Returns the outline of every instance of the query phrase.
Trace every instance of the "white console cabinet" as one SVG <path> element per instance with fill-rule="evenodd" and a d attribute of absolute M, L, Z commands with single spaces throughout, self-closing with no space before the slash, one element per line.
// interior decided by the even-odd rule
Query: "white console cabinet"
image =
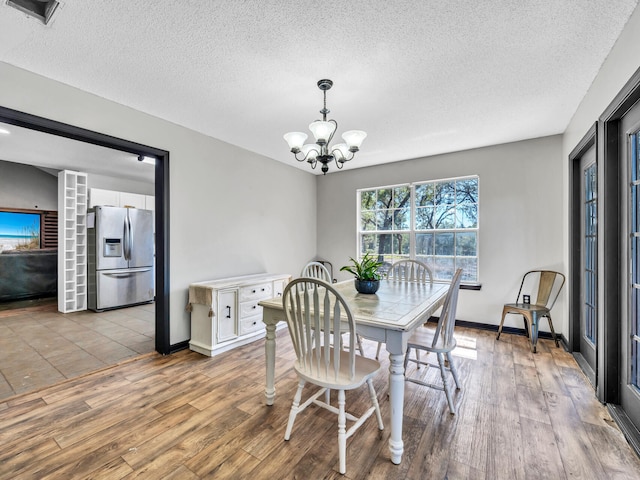
<path fill-rule="evenodd" d="M 191 330 L 190 349 L 205 355 L 211 356 L 251 342 L 265 335 L 265 329 L 262 320 L 262 307 L 258 305 L 259 301 L 281 296 L 286 285 L 291 279 L 290 274 L 255 274 L 217 280 L 194 283 L 189 286 L 189 302 L 187 308 L 191 313 Z"/>

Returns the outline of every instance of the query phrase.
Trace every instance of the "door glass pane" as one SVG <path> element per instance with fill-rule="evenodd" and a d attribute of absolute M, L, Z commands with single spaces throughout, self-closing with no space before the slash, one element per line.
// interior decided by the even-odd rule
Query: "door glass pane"
<path fill-rule="evenodd" d="M 597 288 L 597 172 L 596 163 L 595 163 L 584 170 L 584 256 L 583 262 L 584 292 L 584 337 L 594 345 L 596 341 Z"/>
<path fill-rule="evenodd" d="M 640 182 L 640 172 L 638 167 L 639 135 L 635 134 L 630 137 L 631 180 L 630 185 L 631 190 L 630 195 L 631 202 L 630 209 L 631 219 L 630 223 L 631 229 L 630 236 L 631 252 L 631 287 L 630 324 L 629 349 L 630 383 L 638 389 L 640 381 L 638 370 L 640 364 L 640 360 L 638 356 L 638 344 L 640 340 L 640 253 L 640 217 L 637 203 L 639 194 Z"/>

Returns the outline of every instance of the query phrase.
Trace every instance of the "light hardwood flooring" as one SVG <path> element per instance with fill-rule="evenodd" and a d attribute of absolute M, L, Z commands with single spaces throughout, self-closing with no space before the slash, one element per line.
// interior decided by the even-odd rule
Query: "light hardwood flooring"
<path fill-rule="evenodd" d="M 388 429 L 379 437 L 375 420 L 370 419 L 347 443 L 347 476 L 337 473 L 337 429 L 335 416 L 314 406 L 298 416 L 290 442 L 283 440 L 289 409 L 297 383 L 292 364 L 294 357 L 286 330 L 277 334 L 276 401 L 270 408 L 264 404 L 264 340 L 209 358 L 187 350 L 168 356 L 150 355 L 0 403 L 0 479 L 142 478 L 159 479 L 314 479 L 333 478 L 368 479 L 640 479 L 640 462 L 595 395 L 571 356 L 547 340 L 540 340 L 538 354 L 531 354 L 525 338 L 506 334 L 495 342 L 495 333 L 461 328 L 455 330 L 459 346 L 455 353 L 464 389 L 455 396 L 459 415 L 449 415 L 444 393 L 406 382 L 404 429 L 405 452 L 401 466 L 389 461 Z M 374 381 L 386 424 L 389 417 L 387 378 L 388 359 Z M 347 394 L 347 408 L 359 413 L 369 405 L 365 388 Z M 377 344 L 365 340 L 366 355 L 373 356 Z M 425 377 L 438 377 L 436 369 L 421 371 Z"/>
<path fill-rule="evenodd" d="M 34 302 L 21 302 L 12 305 L 2 304 L 0 311 L 0 400 L 19 394 L 32 391 L 115 364 L 124 360 L 155 351 L 155 304 L 150 304 L 98 313 L 87 311 L 62 314 L 57 311 L 57 304 L 54 300 Z"/>

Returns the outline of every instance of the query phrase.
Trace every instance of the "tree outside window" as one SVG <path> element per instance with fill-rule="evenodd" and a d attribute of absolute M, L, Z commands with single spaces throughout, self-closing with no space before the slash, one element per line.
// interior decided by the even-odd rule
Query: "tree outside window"
<path fill-rule="evenodd" d="M 374 254 L 383 264 L 383 271 L 396 261 L 407 258 L 417 259 L 429 265 L 436 280 L 450 280 L 457 268 L 463 268 L 463 282 L 478 282 L 478 199 L 479 177 L 467 177 L 457 179 L 425 182 L 363 190 L 359 191 L 360 220 L 359 231 L 359 251 L 361 256 L 368 252 Z"/>

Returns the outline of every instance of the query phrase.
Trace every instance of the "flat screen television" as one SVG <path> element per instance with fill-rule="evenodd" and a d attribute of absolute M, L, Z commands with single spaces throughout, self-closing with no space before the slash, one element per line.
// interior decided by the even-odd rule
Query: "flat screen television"
<path fill-rule="evenodd" d="M 40 249 L 40 224 L 41 218 L 40 214 L 34 213 L 29 213 L 0 211 L 0 251 L 6 250 L 23 249 Z"/>

